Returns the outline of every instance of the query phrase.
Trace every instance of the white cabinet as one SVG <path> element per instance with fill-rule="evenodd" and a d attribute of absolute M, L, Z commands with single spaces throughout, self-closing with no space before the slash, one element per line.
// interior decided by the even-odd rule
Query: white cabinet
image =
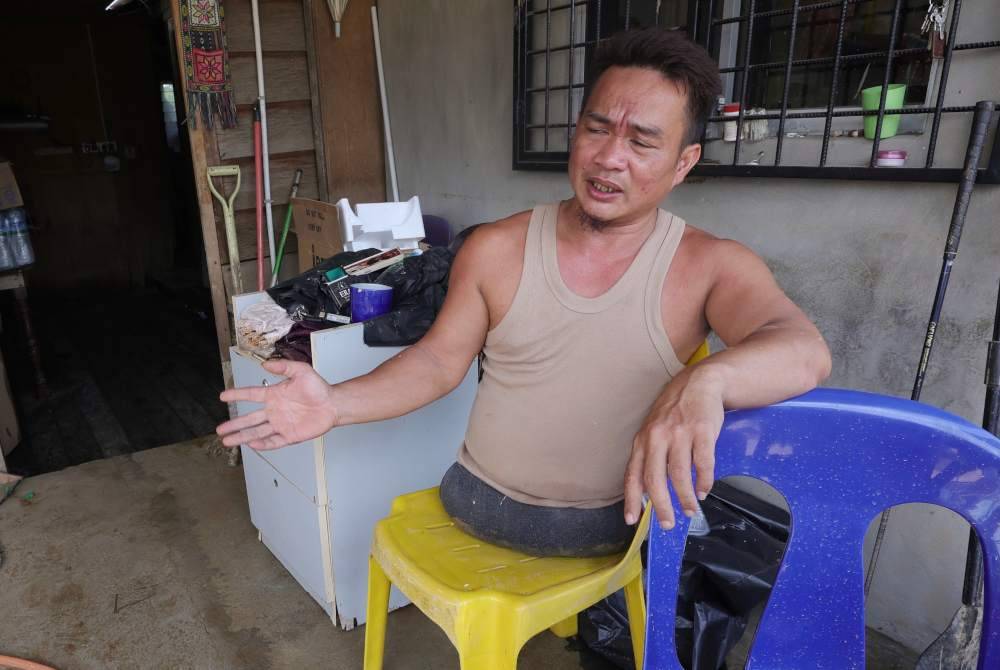
<path fill-rule="evenodd" d="M 365 622 L 368 552 L 375 523 L 388 514 L 392 499 L 401 494 L 438 485 L 443 474 L 454 461 L 463 439 L 476 390 L 478 367 L 474 362 L 460 385 L 448 395 L 426 407 L 396 419 L 335 429 L 315 440 L 275 450 L 258 452 L 242 447 L 247 490 L 252 522 L 259 529 L 261 540 L 320 606 L 346 630 Z M 337 383 L 366 373 L 402 349 L 364 345 L 362 325 L 351 325 L 314 333 L 311 337 L 313 366 L 329 383 Z M 266 372 L 256 359 L 231 348 L 233 379 L 238 387 L 278 383 L 281 379 Z M 234 314 L 263 298 L 262 292 L 234 297 Z M 390 596 L 390 609 L 408 603 L 395 588 Z M 253 403 L 237 403 L 237 414 L 244 415 L 260 406 Z"/>

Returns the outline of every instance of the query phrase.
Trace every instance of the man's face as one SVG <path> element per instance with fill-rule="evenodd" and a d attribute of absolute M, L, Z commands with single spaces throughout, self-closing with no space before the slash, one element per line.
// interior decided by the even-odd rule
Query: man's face
<path fill-rule="evenodd" d="M 573 139 L 569 164 L 569 178 L 580 207 L 591 219 L 608 224 L 628 224 L 648 214 L 683 178 L 700 157 L 700 145 L 684 145 L 687 128 L 687 97 L 684 91 L 655 70 L 635 67 L 613 67 L 605 71 L 594 87 L 579 120 Z"/>

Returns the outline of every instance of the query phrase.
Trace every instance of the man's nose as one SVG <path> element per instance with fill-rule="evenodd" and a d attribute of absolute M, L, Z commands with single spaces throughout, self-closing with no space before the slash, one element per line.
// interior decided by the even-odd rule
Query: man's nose
<path fill-rule="evenodd" d="M 602 168 L 610 170 L 624 170 L 627 164 L 627 139 L 611 135 L 606 137 L 595 157 L 595 163 Z"/>

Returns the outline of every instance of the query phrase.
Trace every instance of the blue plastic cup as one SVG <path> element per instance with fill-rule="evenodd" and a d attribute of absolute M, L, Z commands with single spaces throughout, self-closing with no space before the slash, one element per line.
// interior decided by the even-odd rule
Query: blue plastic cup
<path fill-rule="evenodd" d="M 351 321 L 355 323 L 365 321 L 387 313 L 391 310 L 393 291 L 392 287 L 386 285 L 373 283 L 357 283 L 350 286 L 351 301 Z"/>

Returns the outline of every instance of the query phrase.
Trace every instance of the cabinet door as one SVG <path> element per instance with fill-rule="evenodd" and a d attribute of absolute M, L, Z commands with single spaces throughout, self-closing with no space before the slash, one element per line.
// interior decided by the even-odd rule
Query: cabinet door
<path fill-rule="evenodd" d="M 270 464 L 251 449 L 242 446 L 243 463 L 252 523 L 260 532 L 264 543 L 298 582 L 328 613 L 332 612 L 332 605 L 326 595 L 321 542 L 320 515 L 325 513 L 325 507 L 316 505 L 293 486 Z"/>
<path fill-rule="evenodd" d="M 279 449 L 255 452 L 262 458 L 273 466 L 307 497 L 315 503 L 326 502 L 317 499 L 316 461 L 313 441 L 307 441 Z M 272 385 L 281 382 L 283 378 L 265 371 L 257 360 L 239 353 L 236 348 L 230 349 L 234 382 L 237 387 L 251 386 Z M 242 416 L 260 408 L 259 403 L 241 402 L 237 404 L 237 413 Z"/>
<path fill-rule="evenodd" d="M 438 485 L 445 471 L 453 463 L 462 443 L 477 388 L 478 365 L 474 362 L 459 386 L 446 396 L 409 414 L 394 419 L 342 427 L 329 432 L 324 438 L 324 460 L 329 504 L 333 570 L 336 580 L 336 606 L 342 625 L 363 624 L 366 617 L 367 567 L 368 552 L 375 523 L 389 513 L 392 500 L 399 495 Z M 367 372 L 383 360 L 397 353 L 398 349 L 366 347 L 362 341 L 360 328 L 343 327 L 322 337 L 313 334 L 314 367 L 330 382 Z M 390 600 L 390 608 L 405 605 L 405 598 L 394 591 Z"/>

